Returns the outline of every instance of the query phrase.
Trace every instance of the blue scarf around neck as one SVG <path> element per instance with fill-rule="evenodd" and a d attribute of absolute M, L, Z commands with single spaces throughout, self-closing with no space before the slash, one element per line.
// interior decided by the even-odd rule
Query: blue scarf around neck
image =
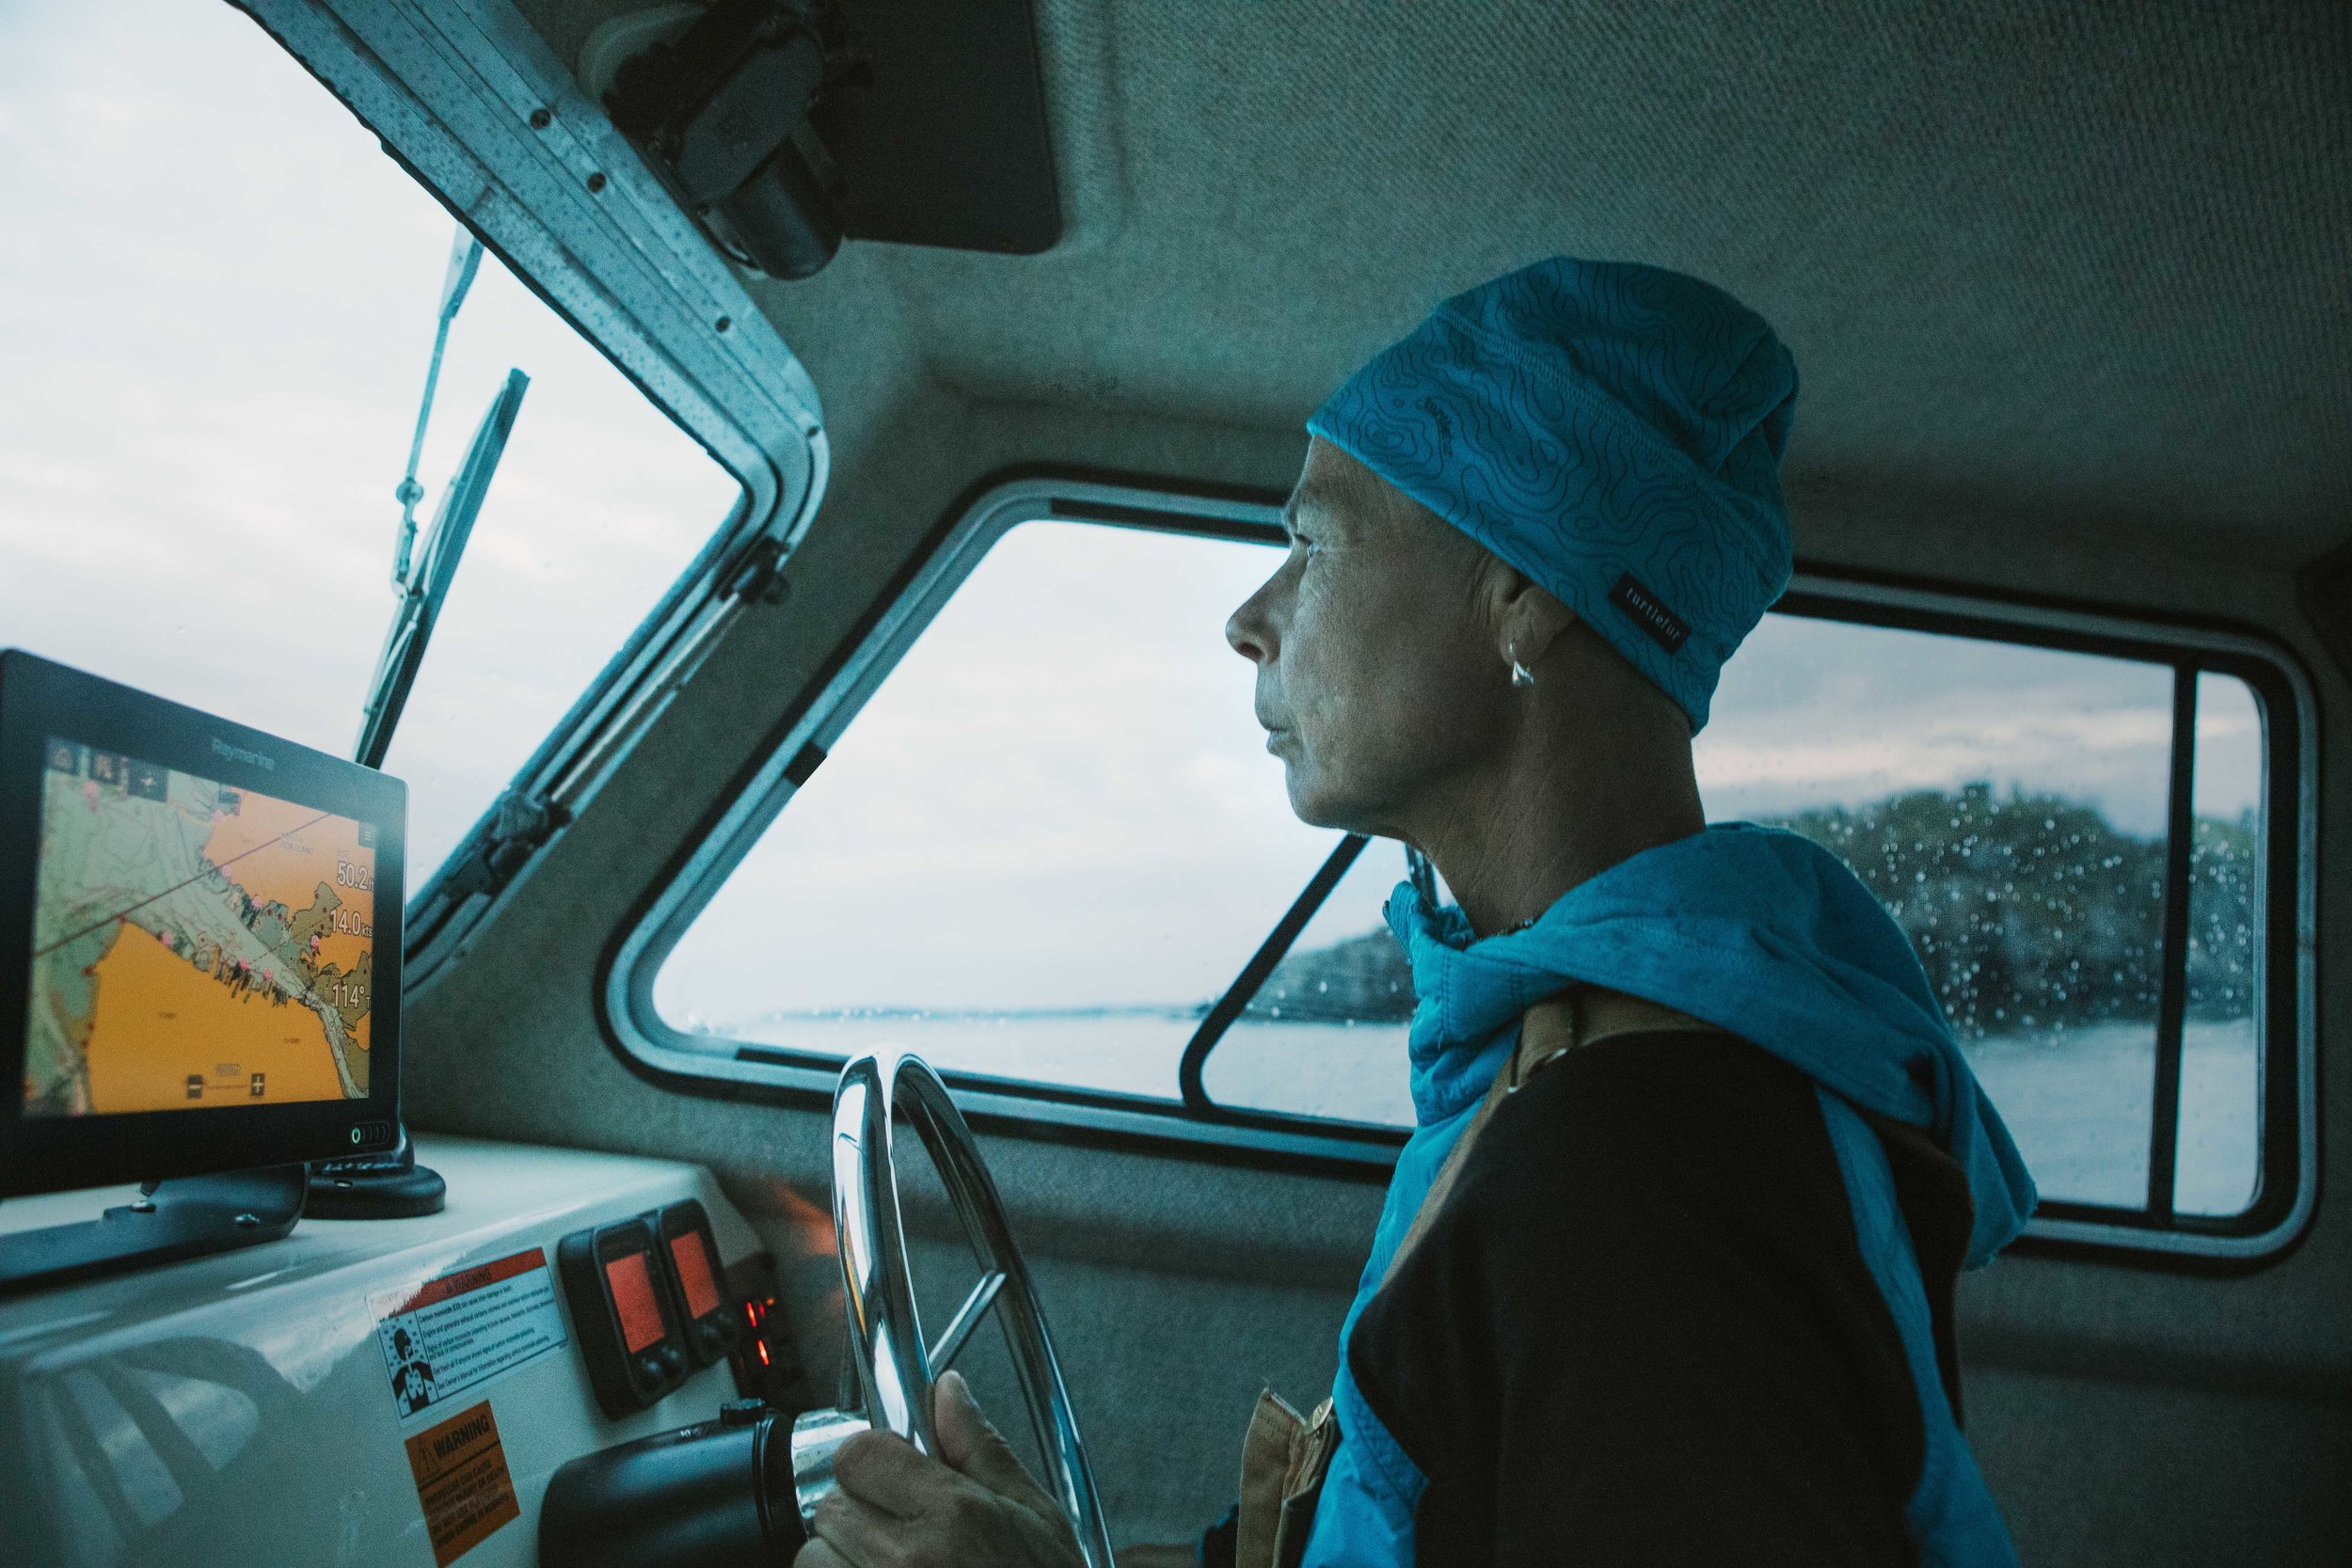
<path fill-rule="evenodd" d="M 1731 822 L 1643 851 L 1571 889 L 1527 927 L 1477 941 L 1459 909 L 1431 910 L 1408 882 L 1396 888 L 1385 912 L 1409 958 L 1418 1002 L 1409 1035 L 1412 1099 L 1423 1124 L 1456 1113 L 1484 1092 L 1525 1007 L 1573 982 L 1588 982 L 1652 1000 L 1728 1030 L 1782 1059 L 1858 1108 L 1925 1129 L 1965 1174 L 1975 1211 L 1966 1264 L 1979 1267 L 2020 1233 L 2037 1200 L 2035 1187 L 2009 1132 L 1960 1051 L 1907 938 L 1862 882 L 1830 852 L 1792 832 Z"/>

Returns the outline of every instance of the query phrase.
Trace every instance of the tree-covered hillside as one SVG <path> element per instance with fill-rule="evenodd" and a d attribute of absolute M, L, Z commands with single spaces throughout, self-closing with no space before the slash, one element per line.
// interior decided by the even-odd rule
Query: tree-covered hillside
<path fill-rule="evenodd" d="M 1911 941 L 1954 1027 L 1963 1037 L 2061 1031 L 2070 1026 L 2154 1017 L 2163 900 L 2164 843 L 2119 832 L 2094 808 L 2052 796 L 2017 793 L 1999 799 L 1989 784 L 1974 784 L 1953 792 L 1916 791 L 1859 808 L 1830 807 L 1776 820 L 1838 854 L 1887 908 Z M 2192 853 L 2188 997 L 2193 1017 L 2243 1017 L 2253 1003 L 2260 832 L 2250 813 L 2236 822 L 2199 818 Z M 1411 1014 L 1410 974 L 1392 938 L 1384 929 L 1287 957 L 1249 1006 L 1251 1016 L 1299 1021 L 1395 1022 Z"/>
<path fill-rule="evenodd" d="M 1955 1029 L 1966 1037 L 2154 1016 L 2163 910 L 2164 841 L 2122 834 L 2093 808 L 2052 796 L 2013 794 L 2004 800 L 1980 783 L 1954 794 L 1921 790 L 1857 810 L 1832 808 L 1795 815 L 1777 823 L 1815 840 L 1845 860 L 1906 930 Z M 2201 818 L 2193 847 L 2188 998 L 2199 1017 L 2241 1017 L 2250 1006 L 2258 837 L 2251 817 L 2234 823 Z"/>
<path fill-rule="evenodd" d="M 1301 1022 L 1393 1022 L 1409 1020 L 1415 1006 L 1410 973 L 1402 949 L 1385 927 L 1322 947 L 1291 953 L 1278 966 L 1248 1006 L 1248 1017 Z"/>

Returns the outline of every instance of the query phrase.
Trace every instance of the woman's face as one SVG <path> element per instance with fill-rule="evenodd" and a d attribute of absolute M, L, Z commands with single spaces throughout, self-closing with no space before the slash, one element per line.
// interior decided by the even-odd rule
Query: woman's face
<path fill-rule="evenodd" d="M 1268 733 L 1267 748 L 1283 760 L 1293 811 L 1309 824 L 1405 837 L 1444 789 L 1501 746 L 1507 732 L 1508 671 L 1481 606 L 1488 554 L 1466 536 L 1399 493 L 1344 451 L 1316 437 L 1284 514 L 1292 546 L 1279 569 L 1228 620 L 1227 641 L 1256 665 L 1255 712 Z"/>

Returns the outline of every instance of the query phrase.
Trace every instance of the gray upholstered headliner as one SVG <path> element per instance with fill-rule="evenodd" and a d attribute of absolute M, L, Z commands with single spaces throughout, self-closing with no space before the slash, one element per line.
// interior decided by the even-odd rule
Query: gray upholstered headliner
<path fill-rule="evenodd" d="M 1121 5 L 1044 0 L 1039 7 L 1071 236 L 1042 261 L 884 247 L 876 267 L 800 286 L 900 313 L 929 373 L 983 397 L 1116 407 L 1218 423 L 1291 429 L 1343 373 L 1443 294 L 1553 250 L 1656 261 L 1719 280 L 1766 312 L 1793 346 L 1805 382 L 1789 473 L 1800 486 L 1841 480 L 2133 525 L 2228 525 L 2238 544 L 2311 555 L 2352 512 L 2352 9 L 2328 4 L 1646 4 L 1351 3 L 1347 0 Z M 562 49 L 624 0 L 532 5 Z"/>

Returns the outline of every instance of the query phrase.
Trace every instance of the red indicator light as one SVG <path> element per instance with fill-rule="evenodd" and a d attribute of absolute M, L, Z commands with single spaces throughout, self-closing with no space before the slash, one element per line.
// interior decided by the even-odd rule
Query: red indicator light
<path fill-rule="evenodd" d="M 763 1366 L 769 1365 L 771 1359 L 768 1348 L 763 1340 L 755 1341 L 760 1360 Z"/>
<path fill-rule="evenodd" d="M 759 1310 L 754 1303 L 745 1302 L 746 1320 L 756 1329 L 759 1322 Z"/>
<path fill-rule="evenodd" d="M 707 1252 L 699 1230 L 691 1230 L 670 1239 L 670 1250 L 686 1301 L 688 1319 L 698 1322 L 721 1309 L 722 1304 Z"/>
<path fill-rule="evenodd" d="M 627 1353 L 633 1354 L 664 1338 L 664 1324 L 655 1294 L 647 1253 L 633 1252 L 610 1259 L 605 1266 L 606 1278 L 620 1323 Z"/>

